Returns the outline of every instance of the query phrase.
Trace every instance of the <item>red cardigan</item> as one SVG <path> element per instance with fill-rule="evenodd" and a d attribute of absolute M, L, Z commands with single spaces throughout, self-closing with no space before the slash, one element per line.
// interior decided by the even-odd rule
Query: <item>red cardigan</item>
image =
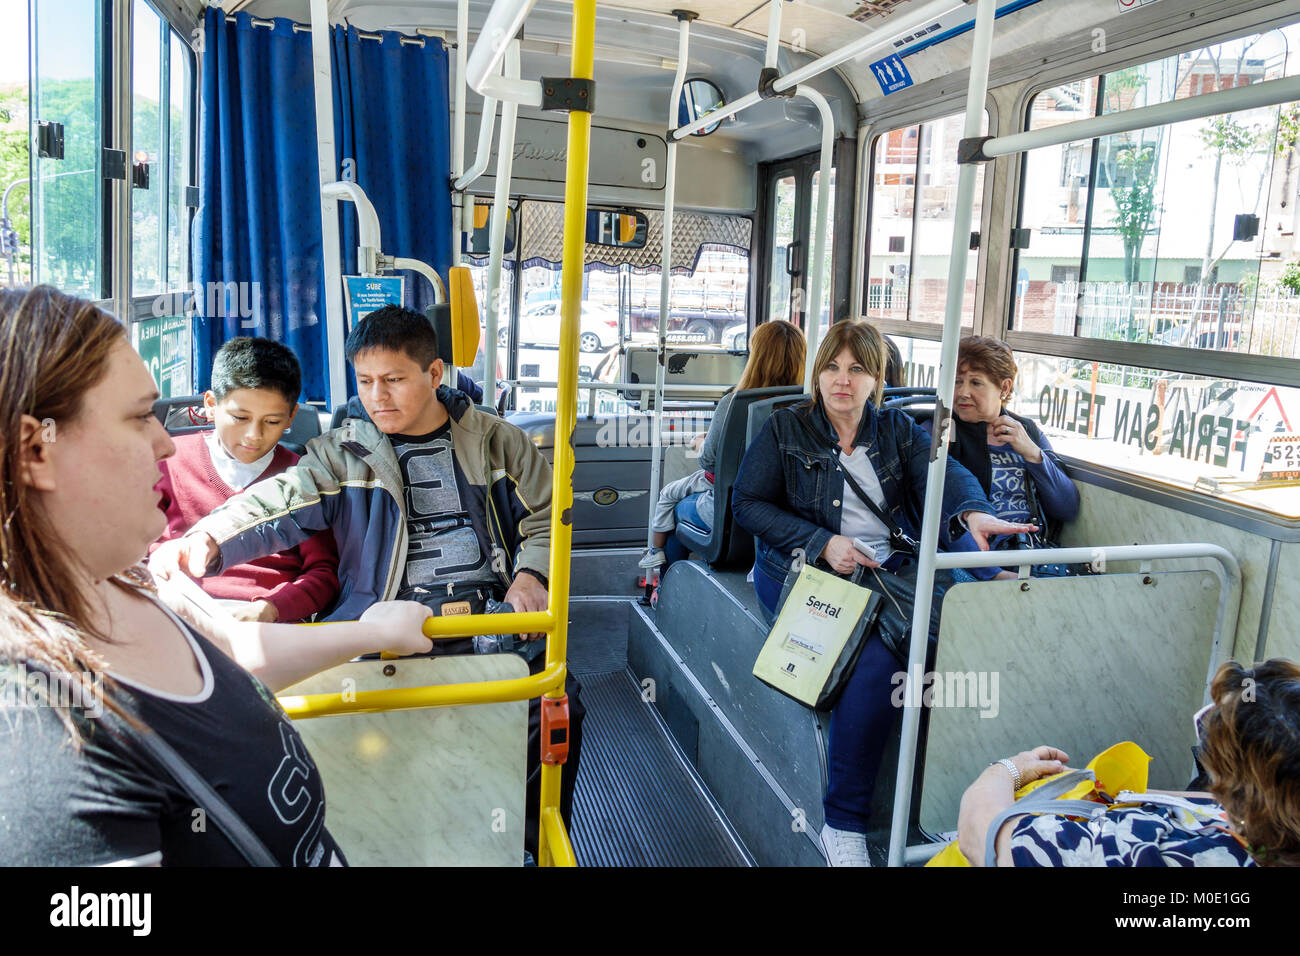
<path fill-rule="evenodd" d="M 337 549 L 331 531 L 319 532 L 295 548 L 228 569 L 218 576 L 203 578 L 198 582 L 208 594 L 216 598 L 246 601 L 265 600 L 276 607 L 279 622 L 303 621 L 328 608 L 339 594 Z M 167 529 L 150 548 L 151 553 L 160 543 L 185 534 L 196 522 L 238 493 L 219 477 L 206 444 L 207 432 L 175 437 L 176 454 L 160 462 L 162 475 L 155 488 L 164 494 L 160 506 L 168 518 Z M 299 456 L 278 445 L 270 464 L 257 480 L 278 474 L 297 462 Z"/>

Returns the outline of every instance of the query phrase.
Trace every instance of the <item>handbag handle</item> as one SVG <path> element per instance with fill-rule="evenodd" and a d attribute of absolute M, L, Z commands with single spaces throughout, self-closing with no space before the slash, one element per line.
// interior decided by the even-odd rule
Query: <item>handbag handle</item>
<path fill-rule="evenodd" d="M 1009 818 L 1029 813 L 1091 817 L 1099 811 L 1103 812 L 1107 809 L 1104 804 L 1078 799 L 1057 799 L 1083 780 L 1096 780 L 1095 772 L 1089 769 L 1077 769 L 1063 774 L 1047 782 L 996 815 L 990 824 L 986 836 L 984 865 L 988 867 L 995 866 L 997 861 L 996 839 L 1001 827 Z"/>

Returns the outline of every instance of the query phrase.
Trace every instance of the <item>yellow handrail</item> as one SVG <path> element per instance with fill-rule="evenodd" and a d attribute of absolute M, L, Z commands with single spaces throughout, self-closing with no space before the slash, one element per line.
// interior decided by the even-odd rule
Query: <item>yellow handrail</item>
<path fill-rule="evenodd" d="M 347 714 L 370 713 L 409 709 L 528 700 L 558 688 L 563 688 L 567 668 L 561 663 L 524 678 L 355 692 L 348 694 L 323 694 L 279 697 L 279 701 L 291 718 L 306 719 Z"/>
<path fill-rule="evenodd" d="M 439 639 L 495 633 L 547 633 L 545 668 L 536 675 L 519 679 L 358 692 L 351 694 L 323 694 L 279 698 L 290 718 L 304 719 L 334 715 L 525 700 L 539 695 L 562 698 L 567 670 L 567 636 L 572 528 L 574 450 L 571 439 L 576 425 L 578 342 L 583 281 L 591 112 L 569 111 L 561 288 L 561 322 L 551 510 L 548 611 L 538 612 L 428 618 L 423 627 L 424 636 Z M 576 859 L 559 810 L 562 766 L 542 762 L 540 788 L 539 866 L 577 866 Z M 571 73 L 575 79 L 594 80 L 595 0 L 574 0 Z"/>

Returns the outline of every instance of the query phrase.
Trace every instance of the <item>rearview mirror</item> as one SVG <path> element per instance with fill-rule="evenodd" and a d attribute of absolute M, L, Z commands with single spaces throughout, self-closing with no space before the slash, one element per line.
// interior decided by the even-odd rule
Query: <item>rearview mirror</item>
<path fill-rule="evenodd" d="M 599 245 L 633 249 L 643 248 L 646 243 L 648 220 L 643 212 L 623 212 L 611 210 L 588 210 L 586 224 L 586 242 Z"/>
<path fill-rule="evenodd" d="M 477 203 L 474 208 L 474 229 L 472 233 L 463 233 L 461 253 L 475 256 L 488 255 L 490 251 L 490 223 L 492 203 Z M 513 209 L 508 207 L 503 253 L 508 254 L 513 251 L 515 243 L 515 222 Z"/>
<path fill-rule="evenodd" d="M 684 126 L 715 111 L 725 105 L 726 100 L 720 88 L 708 79 L 693 79 L 684 84 L 679 105 L 678 124 Z M 691 135 L 699 136 L 709 135 L 721 125 L 720 121 L 700 129 Z"/>

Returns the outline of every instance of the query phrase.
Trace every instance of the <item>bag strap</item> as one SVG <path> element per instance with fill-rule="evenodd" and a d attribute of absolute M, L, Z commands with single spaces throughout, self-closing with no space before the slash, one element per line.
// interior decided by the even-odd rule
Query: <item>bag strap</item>
<path fill-rule="evenodd" d="M 139 727 L 133 727 L 110 711 L 105 711 L 101 719 L 110 718 L 115 730 L 141 746 L 167 771 L 198 807 L 202 808 L 252 867 L 279 867 L 279 863 L 256 834 L 238 814 L 186 760 L 155 731 L 142 723 Z"/>
<path fill-rule="evenodd" d="M 846 482 L 854 493 L 885 526 L 893 538 L 902 540 L 915 549 L 917 545 L 915 541 L 905 533 L 889 513 L 876 504 L 851 474 L 846 466 L 841 465 L 840 469 Z M 824 441 L 796 411 L 795 419 L 817 445 L 825 447 Z M 837 445 L 827 449 L 838 454 L 840 450 Z"/>
<path fill-rule="evenodd" d="M 991 822 L 986 835 L 985 857 L 984 866 L 989 867 L 996 865 L 996 841 L 998 832 L 1008 819 L 1028 813 L 1091 817 L 1099 811 L 1105 812 L 1106 806 L 1092 801 L 1076 799 L 1057 799 L 1084 780 L 1096 780 L 1094 771 L 1087 769 L 1078 769 L 1064 774 L 1044 784 L 996 815 Z"/>

